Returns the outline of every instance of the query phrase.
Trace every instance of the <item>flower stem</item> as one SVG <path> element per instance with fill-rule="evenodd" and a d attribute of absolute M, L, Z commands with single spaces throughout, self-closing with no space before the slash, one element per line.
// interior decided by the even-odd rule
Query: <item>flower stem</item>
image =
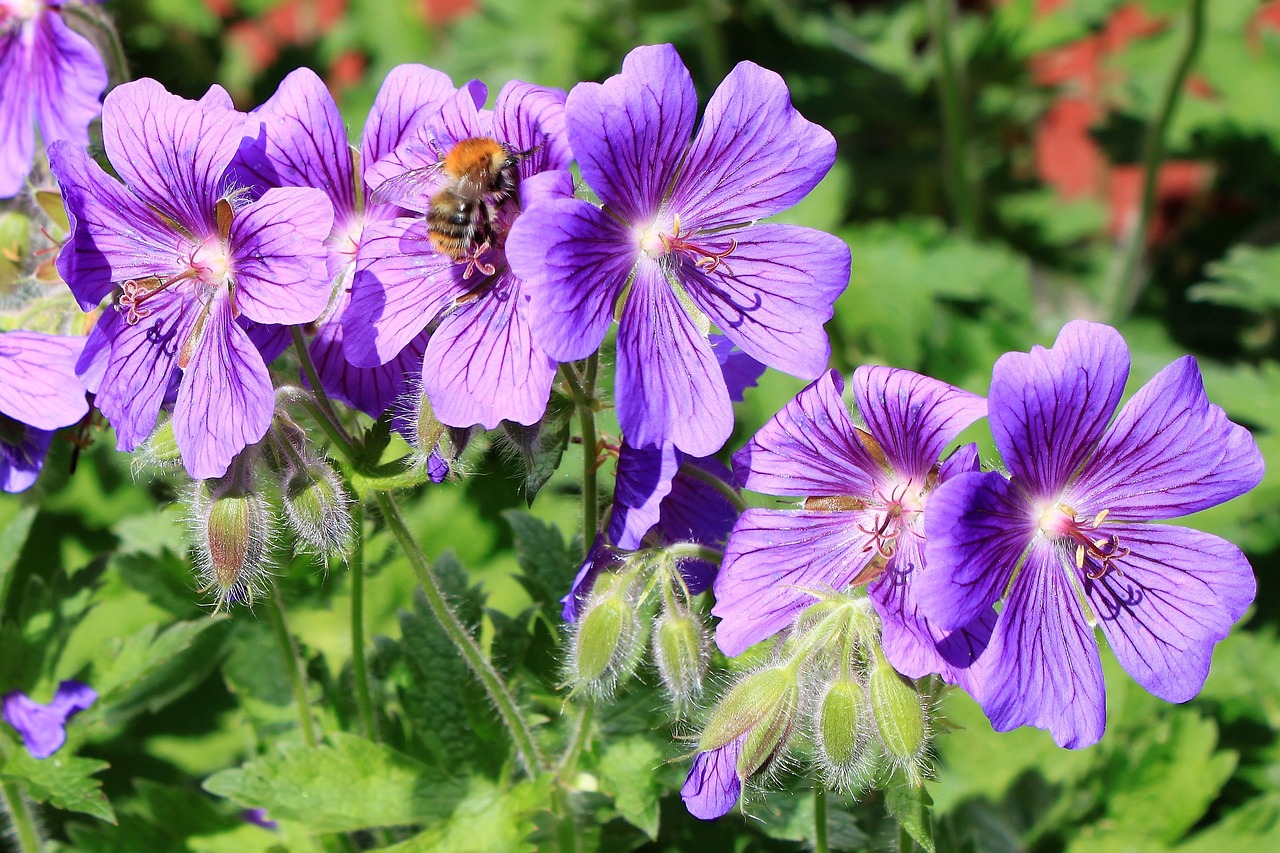
<path fill-rule="evenodd" d="M 479 680 L 494 703 L 514 745 L 519 759 L 530 776 L 538 774 L 543 769 L 543 758 L 531 730 L 522 716 L 508 687 L 486 658 L 476 641 L 447 603 L 438 581 L 426 557 L 414 539 L 390 494 L 377 491 L 376 496 L 381 511 L 418 579 L 434 617 Z"/>
<path fill-rule="evenodd" d="M 293 345 L 305 375 L 321 411 L 330 421 L 334 429 L 341 437 L 344 447 L 349 448 L 353 445 L 353 441 L 325 393 L 316 368 L 311 358 L 300 327 L 295 325 L 290 327 Z"/>
<path fill-rule="evenodd" d="M 928 0 L 930 25 L 939 61 L 939 73 L 938 80 L 945 139 L 949 189 L 956 217 L 964 234 L 971 238 L 978 238 L 980 231 L 976 186 L 970 177 L 969 136 L 967 115 L 962 98 L 960 72 L 955 59 L 951 36 L 951 24 L 954 11 L 951 0 Z"/>
<path fill-rule="evenodd" d="M 748 507 L 747 503 L 738 491 L 715 475 L 695 465 L 689 464 L 680 465 L 680 473 L 701 481 L 715 489 L 723 495 L 739 513 L 744 512 Z"/>
<path fill-rule="evenodd" d="M 582 512 L 582 546 L 584 558 L 589 551 L 597 530 L 598 520 L 597 479 L 597 433 L 595 417 L 595 398 L 598 367 L 598 353 L 590 356 L 587 361 L 583 380 L 579 381 L 577 374 L 571 365 L 561 365 L 562 374 L 570 388 L 578 411 L 583 453 L 582 492 L 583 507 Z"/>
<path fill-rule="evenodd" d="M 352 657 L 358 710 L 365 736 L 376 742 L 380 741 L 370 695 L 365 654 L 364 629 L 364 575 L 365 571 L 364 552 L 365 527 L 363 502 L 358 502 L 354 514 L 354 547 L 349 566 L 352 586 L 351 619 Z"/>
<path fill-rule="evenodd" d="M 109 16 L 101 10 L 84 5 L 61 6 L 64 15 L 68 13 L 98 31 L 106 42 L 106 46 L 110 53 L 110 62 L 115 73 L 110 75 L 111 81 L 116 86 L 131 80 L 128 64 L 121 40 L 117 31 Z"/>
<path fill-rule="evenodd" d="M 43 848 L 36 825 L 35 819 L 17 783 L 5 780 L 0 786 L 3 796 L 5 808 L 8 813 L 21 853 L 39 853 Z"/>
<path fill-rule="evenodd" d="M 1150 220 L 1155 207 L 1160 165 L 1164 158 L 1167 132 L 1181 100 L 1186 80 L 1199 52 L 1205 24 L 1205 0 L 1188 0 L 1188 30 L 1186 40 L 1165 90 L 1156 118 L 1148 125 L 1143 148 L 1143 184 L 1138 219 L 1126 236 L 1120 262 L 1112 268 L 1117 271 L 1109 282 L 1104 298 L 1108 299 L 1107 316 L 1115 323 L 1125 318 L 1136 303 L 1144 284 L 1139 268 L 1144 251 Z"/>
<path fill-rule="evenodd" d="M 307 746 L 314 747 L 318 744 L 308 698 L 306 680 L 299 649 L 288 629 L 284 609 L 283 596 L 278 586 L 273 585 L 273 606 L 270 611 L 273 628 L 288 671 L 299 719 L 302 736 Z"/>
<path fill-rule="evenodd" d="M 820 785 L 815 788 L 814 795 L 814 836 L 813 841 L 814 853 L 829 853 L 828 839 L 827 798 L 827 790 Z"/>

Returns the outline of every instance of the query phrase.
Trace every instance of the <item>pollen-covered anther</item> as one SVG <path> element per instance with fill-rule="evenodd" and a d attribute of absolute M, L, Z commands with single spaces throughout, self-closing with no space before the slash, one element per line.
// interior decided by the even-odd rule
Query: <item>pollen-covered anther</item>
<path fill-rule="evenodd" d="M 133 326 L 153 313 L 152 309 L 143 307 L 145 302 L 179 282 L 188 280 L 199 274 L 194 268 L 188 270 L 164 281 L 155 276 L 139 279 L 126 280 L 122 285 L 122 292 L 117 301 L 117 310 L 123 308 L 126 313 L 126 324 Z"/>
<path fill-rule="evenodd" d="M 1075 564 L 1090 580 L 1099 580 L 1112 571 L 1123 573 L 1115 564 L 1130 554 L 1130 549 L 1121 545 L 1118 537 L 1114 534 L 1099 536 L 1093 533 L 1100 528 L 1109 514 L 1109 510 L 1104 509 L 1087 522 L 1079 522 L 1075 509 L 1066 504 L 1060 503 L 1040 514 L 1040 529 L 1053 537 L 1075 542 Z"/>

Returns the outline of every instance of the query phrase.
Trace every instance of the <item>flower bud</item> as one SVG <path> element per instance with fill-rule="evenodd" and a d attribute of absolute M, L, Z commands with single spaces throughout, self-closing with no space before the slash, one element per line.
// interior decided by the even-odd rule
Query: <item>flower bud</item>
<path fill-rule="evenodd" d="M 172 419 L 167 419 L 161 422 L 135 453 L 135 464 L 143 468 L 173 468 L 181 462 L 181 456 L 174 433 Z"/>
<path fill-rule="evenodd" d="M 656 632 L 654 649 L 658 671 L 663 682 L 678 707 L 682 707 L 700 695 L 709 658 L 705 633 L 700 623 L 691 615 L 678 612 L 667 612 L 660 618 Z"/>
<path fill-rule="evenodd" d="M 799 684 L 793 680 L 777 702 L 747 734 L 742 745 L 737 764 L 738 777 L 744 779 L 758 772 L 766 766 L 784 745 L 792 729 L 795 713 L 799 700 Z"/>
<path fill-rule="evenodd" d="M 238 602 L 250 604 L 261 591 L 267 572 L 267 561 L 274 519 L 267 502 L 253 487 L 252 466 L 238 461 L 233 463 L 233 473 L 221 479 L 196 482 L 190 500 L 190 525 L 195 538 L 196 564 L 198 574 L 203 583 L 201 592 L 216 590 L 216 608 Z"/>
<path fill-rule="evenodd" d="M 305 464 L 288 473 L 282 488 L 282 493 L 286 519 L 301 545 L 325 556 L 332 554 L 346 557 L 353 545 L 353 524 L 348 497 L 337 474 L 326 462 L 309 459 Z"/>
<path fill-rule="evenodd" d="M 846 676 L 835 678 L 828 687 L 819 705 L 815 722 L 815 739 L 817 743 L 818 762 L 830 787 L 839 791 L 850 791 L 860 787 L 874 772 L 874 758 L 870 745 L 874 725 L 864 688 L 855 680 Z"/>
<path fill-rule="evenodd" d="M 639 661 L 644 644 L 644 637 L 640 636 L 639 625 L 633 606 L 624 595 L 611 594 L 597 598 L 577 625 L 574 643 L 571 677 L 576 684 L 600 695 L 606 695 L 612 691 L 619 681 L 624 680 L 633 672 Z"/>
<path fill-rule="evenodd" d="M 924 708 L 920 696 L 910 681 L 899 674 L 877 650 L 876 659 L 870 675 L 868 689 L 871 706 L 885 754 L 894 765 L 912 774 L 918 772 L 927 743 L 927 734 Z"/>
<path fill-rule="evenodd" d="M 775 710 L 788 704 L 792 695 L 798 690 L 795 672 L 788 667 L 769 667 L 750 674 L 738 682 L 721 698 L 701 736 L 698 748 L 699 752 L 707 752 L 725 745 L 741 736 L 770 716 Z"/>

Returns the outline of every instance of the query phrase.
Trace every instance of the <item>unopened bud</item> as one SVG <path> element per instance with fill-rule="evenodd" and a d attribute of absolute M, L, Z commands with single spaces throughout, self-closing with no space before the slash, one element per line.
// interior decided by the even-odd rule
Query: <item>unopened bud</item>
<path fill-rule="evenodd" d="M 609 594 L 598 598 L 578 624 L 574 641 L 573 670 L 571 675 L 576 684 L 597 694 L 606 695 L 612 691 L 619 681 L 625 680 L 634 670 L 639 661 L 645 638 L 639 635 L 639 624 L 632 605 L 624 595 Z"/>
<path fill-rule="evenodd" d="M 743 741 L 737 764 L 738 777 L 744 779 L 756 774 L 767 765 L 785 744 L 793 726 L 795 712 L 799 701 L 799 685 L 793 680 L 780 699 L 748 733 Z"/>
<path fill-rule="evenodd" d="M 682 707 L 700 695 L 709 658 L 705 633 L 702 627 L 694 617 L 685 613 L 671 612 L 661 616 L 656 632 L 654 648 L 657 666 L 661 679 L 678 707 Z"/>
<path fill-rule="evenodd" d="M 252 483 L 238 483 L 230 476 L 222 479 L 197 482 L 192 493 L 190 523 L 195 539 L 197 571 L 203 583 L 201 592 L 216 590 L 216 608 L 239 602 L 250 604 L 261 591 L 267 573 L 267 559 L 274 520 L 266 500 L 252 489 Z"/>
<path fill-rule="evenodd" d="M 353 523 L 347 495 L 337 474 L 328 464 L 317 460 L 311 460 L 289 474 L 282 489 L 286 519 L 302 545 L 322 555 L 347 556 L 353 544 Z"/>
<path fill-rule="evenodd" d="M 718 703 L 700 739 L 698 750 L 704 752 L 719 748 L 743 735 L 788 701 L 788 697 L 798 688 L 795 673 L 787 667 L 770 667 L 750 674 L 733 686 Z"/>
<path fill-rule="evenodd" d="M 878 654 L 870 675 L 868 689 L 870 702 L 885 754 L 894 765 L 911 773 L 916 772 L 922 760 L 927 741 L 924 707 L 920 696 L 910 681 L 902 676 Z"/>
<path fill-rule="evenodd" d="M 181 462 L 181 455 L 175 437 L 172 419 L 165 419 L 137 450 L 134 458 L 142 467 L 169 468 L 176 466 Z"/>
<path fill-rule="evenodd" d="M 854 679 L 842 675 L 830 684 L 819 705 L 815 728 L 819 762 L 831 788 L 841 791 L 851 791 L 862 786 L 870 777 L 874 769 L 874 757 L 870 748 L 870 736 L 874 727 L 864 688 Z"/>
<path fill-rule="evenodd" d="M 421 454 L 431 454 L 435 452 L 442 438 L 446 437 L 446 427 L 436 417 L 426 393 L 418 393 L 418 399 L 413 434 L 408 437 Z"/>

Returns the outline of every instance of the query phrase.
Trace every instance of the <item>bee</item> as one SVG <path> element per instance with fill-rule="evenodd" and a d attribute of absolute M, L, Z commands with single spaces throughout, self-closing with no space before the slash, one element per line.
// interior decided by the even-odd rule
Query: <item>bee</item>
<path fill-rule="evenodd" d="M 506 202 L 515 197 L 519 180 L 518 167 L 537 147 L 520 152 L 490 137 L 472 137 L 457 142 L 437 163 L 427 167 L 410 170 L 383 183 L 371 194 L 374 203 L 393 203 L 418 196 L 425 182 L 431 182 L 439 175 L 442 182 L 431 196 L 426 215 L 428 235 L 435 250 L 459 262 L 467 262 L 468 266 L 463 278 L 469 278 L 474 269 L 487 276 L 494 273 L 493 266 L 479 261 L 480 255 L 496 244 L 499 211 Z"/>

